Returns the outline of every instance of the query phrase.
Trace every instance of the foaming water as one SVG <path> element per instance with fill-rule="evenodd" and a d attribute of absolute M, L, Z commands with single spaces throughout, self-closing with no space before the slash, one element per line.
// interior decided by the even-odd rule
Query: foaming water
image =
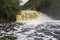
<path fill-rule="evenodd" d="M 40 16 L 35 19 L 26 21 L 27 22 L 23 22 L 26 24 L 22 25 L 18 26 L 20 27 L 16 27 L 14 28 L 18 31 L 14 31 L 14 34 L 17 35 L 17 39 L 15 40 L 60 40 L 60 34 L 59 29 L 60 31 L 60 24 L 59 26 L 60 22 L 60 21 L 56 20 L 54 20 L 50 17 L 45 14 L 40 13 L 42 14 L 38 15 Z"/>
<path fill-rule="evenodd" d="M 53 19 L 45 14 L 44 14 L 41 12 L 36 12 L 38 16 L 34 19 L 24 21 L 20 21 L 20 22 L 25 23 L 30 25 L 31 24 L 37 25 L 37 24 L 45 22 L 50 22 L 55 21 Z"/>
<path fill-rule="evenodd" d="M 14 28 L 18 31 L 14 31 L 14 34 L 17 35 L 17 39 L 15 40 L 60 40 L 60 24 L 59 26 L 60 23 L 56 22 L 44 22 L 46 23 L 42 23 L 35 26 L 36 25 L 27 25 L 27 24 L 19 26 L 20 27 L 16 27 Z"/>
<path fill-rule="evenodd" d="M 26 21 L 26 22 L 13 23 L 5 25 L 6 26 L 1 26 L 0 29 L 0 38 L 4 36 L 9 36 L 7 35 L 14 34 L 12 35 L 17 38 L 13 39 L 14 40 L 60 40 L 60 21 L 56 20 L 54 20 L 50 17 L 45 14 L 40 13 L 42 14 L 38 15 L 40 16 L 35 19 Z"/>

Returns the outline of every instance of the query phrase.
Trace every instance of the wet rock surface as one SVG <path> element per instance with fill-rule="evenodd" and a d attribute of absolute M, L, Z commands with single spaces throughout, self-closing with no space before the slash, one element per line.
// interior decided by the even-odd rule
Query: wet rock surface
<path fill-rule="evenodd" d="M 14 40 L 60 40 L 60 23 L 52 22 L 53 23 L 47 22 L 45 23 L 39 24 L 35 26 L 33 25 L 21 24 L 17 23 L 16 25 L 16 23 L 12 25 L 13 24 L 9 25 L 11 24 L 4 26 L 0 26 L 0 35 L 1 37 L 4 33 L 8 34 L 12 34 L 13 32 L 14 36 L 18 37 Z"/>

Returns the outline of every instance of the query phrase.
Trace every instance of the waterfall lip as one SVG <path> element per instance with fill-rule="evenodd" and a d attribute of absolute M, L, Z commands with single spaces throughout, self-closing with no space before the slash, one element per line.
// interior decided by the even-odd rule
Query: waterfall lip
<path fill-rule="evenodd" d="M 17 23 L 24 23 L 30 25 L 36 25 L 41 24 L 45 22 L 57 22 L 55 23 L 60 22 L 60 20 L 55 20 L 48 16 L 48 15 L 41 12 L 40 12 L 35 13 L 39 16 L 35 18 L 37 19 L 33 19 L 24 21 L 17 21 Z M 27 11 L 27 10 L 26 9 L 26 11 Z M 30 10 L 29 9 L 29 11 L 30 11 Z"/>

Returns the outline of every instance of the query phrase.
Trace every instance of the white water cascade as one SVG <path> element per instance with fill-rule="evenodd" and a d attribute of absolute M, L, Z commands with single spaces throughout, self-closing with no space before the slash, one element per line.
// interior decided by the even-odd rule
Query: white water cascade
<path fill-rule="evenodd" d="M 19 25 L 16 27 L 14 28 L 18 31 L 14 31 L 14 34 L 17 35 L 17 39 L 15 40 L 60 40 L 60 35 L 59 37 L 60 29 L 60 25 L 58 24 L 60 24 L 58 20 L 54 20 L 50 17 L 45 14 L 40 13 L 39 17 L 36 18 L 36 19 L 25 21 L 27 22 L 23 22 L 24 24 L 23 25 Z M 58 31 L 59 31 L 59 32 L 58 33 Z"/>
<path fill-rule="evenodd" d="M 40 13 L 40 15 L 37 15 L 39 16 L 35 19 L 29 20 L 25 22 L 14 23 L 8 24 L 4 26 L 1 26 L 0 24 L 0 38 L 6 36 L 8 36 L 12 34 L 15 35 L 13 36 L 17 38 L 11 40 L 60 40 L 60 21 L 56 20 L 54 20 L 50 17 L 45 14 Z M 5 40 L 9 40 L 11 39 L 7 39 Z"/>

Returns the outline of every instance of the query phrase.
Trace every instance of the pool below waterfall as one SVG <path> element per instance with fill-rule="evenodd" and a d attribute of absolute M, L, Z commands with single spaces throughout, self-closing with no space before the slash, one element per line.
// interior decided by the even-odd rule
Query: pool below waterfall
<path fill-rule="evenodd" d="M 60 40 L 60 22 L 44 22 L 36 25 L 35 24 L 33 25 L 34 24 L 29 25 L 25 23 L 15 23 L 9 24 L 5 26 L 0 26 L 0 40 L 4 40 L 1 38 L 5 37 L 6 39 L 7 40 Z M 12 37 L 13 38 L 10 37 L 11 35 Z"/>
<path fill-rule="evenodd" d="M 1 24 L 0 25 L 0 40 L 60 40 L 60 21 L 56 20 L 54 20 L 50 17 L 44 14 L 40 14 L 39 17 L 38 17 L 34 20 L 29 20 L 26 22 L 20 22 L 16 23 L 15 21 L 15 23 Z"/>

